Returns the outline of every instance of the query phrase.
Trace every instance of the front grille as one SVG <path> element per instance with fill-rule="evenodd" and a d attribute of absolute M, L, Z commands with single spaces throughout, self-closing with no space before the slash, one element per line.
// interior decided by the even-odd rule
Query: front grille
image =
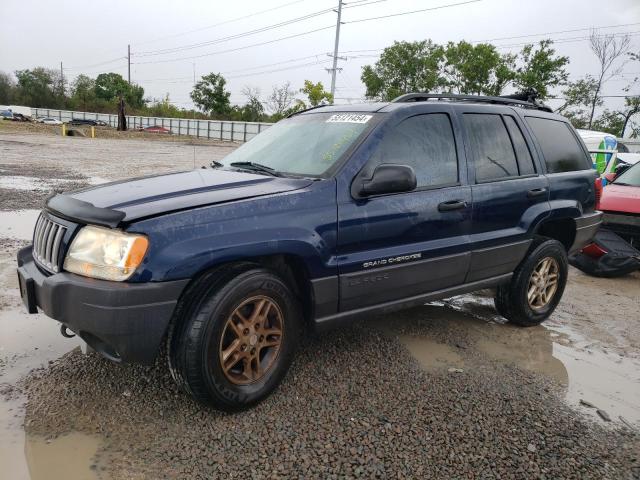
<path fill-rule="evenodd" d="M 33 256 L 36 262 L 42 267 L 50 272 L 55 273 L 60 272 L 59 256 L 61 245 L 66 231 L 66 227 L 55 222 L 50 219 L 42 212 L 35 226 L 33 242 Z"/>

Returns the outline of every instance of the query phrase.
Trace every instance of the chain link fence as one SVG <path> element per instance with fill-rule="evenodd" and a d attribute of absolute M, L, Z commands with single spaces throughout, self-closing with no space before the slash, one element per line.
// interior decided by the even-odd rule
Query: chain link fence
<path fill-rule="evenodd" d="M 140 129 L 157 126 L 169 129 L 172 134 L 190 136 L 224 141 L 245 142 L 249 140 L 272 125 L 271 123 L 255 122 L 245 122 L 175 118 L 149 117 L 127 115 L 127 125 L 130 130 Z M 56 118 L 63 122 L 68 122 L 75 119 L 102 121 L 113 128 L 117 128 L 117 115 L 41 108 L 32 108 L 32 118 L 45 117 Z"/>

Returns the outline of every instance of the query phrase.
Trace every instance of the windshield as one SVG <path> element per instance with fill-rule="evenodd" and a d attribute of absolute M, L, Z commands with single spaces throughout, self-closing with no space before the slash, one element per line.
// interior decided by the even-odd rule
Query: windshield
<path fill-rule="evenodd" d="M 372 114 L 352 113 L 316 113 L 295 116 L 279 122 L 240 147 L 221 161 L 223 168 L 245 168 L 249 164 L 256 164 L 282 174 L 321 177 L 338 161 L 341 156 L 371 124 Z"/>
<path fill-rule="evenodd" d="M 640 187 L 640 163 L 638 163 L 627 170 L 615 179 L 614 184 L 621 185 L 627 185 L 631 186 Z"/>

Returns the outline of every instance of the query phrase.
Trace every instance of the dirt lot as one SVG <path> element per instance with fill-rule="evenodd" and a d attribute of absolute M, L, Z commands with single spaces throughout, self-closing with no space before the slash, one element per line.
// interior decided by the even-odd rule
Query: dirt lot
<path fill-rule="evenodd" d="M 492 307 L 491 291 L 455 298 L 360 323 L 308 339 L 281 388 L 263 404 L 245 414 L 227 415 L 203 409 L 173 387 L 162 358 L 154 367 L 116 366 L 93 354 L 83 355 L 78 340 L 62 338 L 55 322 L 41 315 L 25 315 L 15 284 L 15 252 L 29 241 L 38 206 L 52 190 L 63 190 L 131 176 L 197 167 L 224 156 L 234 145 L 157 138 L 113 139 L 61 138 L 54 132 L 0 127 L 0 399 L 0 463 L 4 477 L 13 479 L 160 478 L 408 478 L 515 478 L 640 479 L 640 274 L 614 280 L 592 279 L 572 268 L 569 283 L 559 308 L 544 326 L 524 329 L 505 324 Z"/>

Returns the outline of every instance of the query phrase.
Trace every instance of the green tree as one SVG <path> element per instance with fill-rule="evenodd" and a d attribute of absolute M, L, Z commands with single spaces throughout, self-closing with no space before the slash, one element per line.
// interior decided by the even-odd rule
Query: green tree
<path fill-rule="evenodd" d="M 564 103 L 556 109 L 556 112 L 568 118 L 575 128 L 587 128 L 589 123 L 589 114 L 592 103 L 598 84 L 596 79 L 589 75 L 584 78 L 567 84 L 565 89 L 562 92 Z M 596 106 L 602 106 L 603 102 L 601 98 L 596 101 Z"/>
<path fill-rule="evenodd" d="M 540 99 L 544 99 L 549 96 L 549 90 L 554 87 L 566 85 L 569 74 L 565 68 L 569 62 L 569 58 L 565 56 L 557 56 L 555 49 L 552 48 L 553 40 L 541 40 L 537 46 L 530 44 L 523 47 L 517 58 L 518 66 L 515 72 L 514 85 L 518 90 L 523 91 L 534 89 L 536 90 Z"/>
<path fill-rule="evenodd" d="M 15 101 L 27 106 L 36 107 L 48 107 L 53 108 L 64 107 L 64 98 L 60 93 L 60 89 L 61 81 L 59 72 L 42 67 L 37 67 L 32 69 L 19 70 L 15 72 L 17 79 L 16 96 Z"/>
<path fill-rule="evenodd" d="M 503 55 L 498 52 L 495 46 L 483 43 L 473 45 L 465 41 L 461 41 L 457 43 L 449 42 L 444 49 L 444 61 L 442 72 L 445 79 L 444 86 L 446 90 L 460 94 L 493 95 L 500 95 L 507 84 L 514 79 L 515 75 L 513 68 L 514 56 L 507 54 Z"/>
<path fill-rule="evenodd" d="M 197 107 L 206 113 L 220 115 L 226 115 L 231 112 L 230 99 L 230 92 L 225 89 L 226 81 L 221 74 L 210 73 L 210 74 L 203 76 L 199 82 L 198 81 L 190 95 Z"/>
<path fill-rule="evenodd" d="M 96 103 L 97 98 L 96 95 L 96 84 L 95 80 L 81 73 L 73 82 L 71 88 L 71 104 L 73 108 L 84 110 L 98 110 Z"/>
<path fill-rule="evenodd" d="M 242 120 L 244 121 L 257 122 L 262 121 L 265 113 L 265 110 L 262 102 L 260 99 L 260 90 L 257 88 L 253 88 L 245 86 L 242 91 L 243 95 L 247 98 L 247 103 L 242 108 Z"/>
<path fill-rule="evenodd" d="M 308 99 L 311 106 L 316 106 L 320 104 L 325 100 L 329 103 L 333 103 L 333 96 L 328 92 L 324 90 L 324 85 L 320 82 L 315 84 L 309 80 L 304 80 L 304 87 L 300 89 L 300 92 L 306 95 Z"/>
<path fill-rule="evenodd" d="M 388 101 L 400 95 L 411 92 L 418 92 L 435 91 L 444 85 L 445 81 L 441 75 L 440 68 L 444 51 L 442 47 L 429 40 L 412 42 L 395 42 L 392 46 L 385 48 L 378 61 L 373 66 L 369 65 L 363 67 L 361 78 L 366 87 L 366 97 L 382 101 Z"/>
<path fill-rule="evenodd" d="M 140 108 L 145 105 L 144 94 L 144 88 L 135 84 L 130 84 L 119 74 L 111 72 L 109 73 L 103 73 L 98 75 L 95 81 L 95 91 L 96 97 L 110 103 L 118 100 L 120 96 L 123 96 L 127 105 L 132 108 Z"/>
<path fill-rule="evenodd" d="M 640 112 L 640 97 L 627 97 L 625 100 L 625 106 L 619 110 L 613 110 L 605 109 L 596 120 L 593 120 L 592 129 L 607 132 L 618 137 L 622 137 L 626 133 L 630 133 L 628 137 L 637 137 L 640 133 L 640 127 L 631 125 L 631 132 L 625 132 L 630 124 L 630 119 L 635 115 Z"/>
<path fill-rule="evenodd" d="M 0 71 L 0 104 L 8 105 L 12 103 L 14 98 L 16 94 L 16 85 L 14 80 L 11 75 Z"/>

